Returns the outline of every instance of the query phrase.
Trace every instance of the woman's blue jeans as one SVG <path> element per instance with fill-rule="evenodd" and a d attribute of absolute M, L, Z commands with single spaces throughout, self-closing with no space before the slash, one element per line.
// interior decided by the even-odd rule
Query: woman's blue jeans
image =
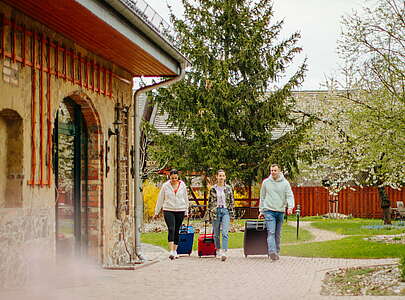
<path fill-rule="evenodd" d="M 216 249 L 220 249 L 221 247 L 220 240 L 221 226 L 222 224 L 222 249 L 227 250 L 228 248 L 228 235 L 230 223 L 230 217 L 229 212 L 227 208 L 217 208 L 217 214 L 216 219 L 213 220 L 214 241 Z"/>
<path fill-rule="evenodd" d="M 280 239 L 282 226 L 284 219 L 284 213 L 282 212 L 267 210 L 266 209 L 263 213 L 265 218 L 268 235 L 267 239 L 268 249 L 269 254 L 271 253 L 275 253 L 279 254 L 280 252 Z"/>

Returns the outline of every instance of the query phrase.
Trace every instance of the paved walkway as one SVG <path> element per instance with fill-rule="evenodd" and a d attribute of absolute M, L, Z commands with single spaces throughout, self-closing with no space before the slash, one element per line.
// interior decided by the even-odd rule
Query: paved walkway
<path fill-rule="evenodd" d="M 300 228 L 304 229 L 310 232 L 314 237 L 315 238 L 309 241 L 294 243 L 290 243 L 292 244 L 305 243 L 318 242 L 332 240 L 338 240 L 343 238 L 347 236 L 333 232 L 333 231 L 324 230 L 313 227 L 311 225 L 312 222 L 306 221 L 300 221 Z M 287 223 L 292 226 L 296 227 L 297 223 L 291 221 Z"/>
<path fill-rule="evenodd" d="M 326 272 L 338 268 L 393 263 L 397 261 L 392 259 L 363 260 L 355 259 L 308 258 L 282 256 L 279 261 L 273 262 L 263 256 L 254 256 L 244 257 L 242 249 L 229 249 L 229 257 L 226 263 L 212 257 L 200 258 L 194 253 L 190 256 L 184 256 L 179 259 L 171 261 L 167 258 L 168 254 L 164 249 L 146 244 L 143 248 L 146 256 L 155 260 L 135 270 L 130 271 L 116 270 L 107 270 L 84 262 L 64 265 L 60 270 L 43 270 L 43 281 L 47 284 L 37 285 L 26 291 L 12 291 L 5 293 L 0 293 L 0 299 L 14 300 L 18 299 L 43 300 L 82 300 L 86 299 L 108 300 L 151 299 L 155 300 L 188 299 L 198 300 L 213 299 L 217 300 L 226 299 L 309 299 L 359 299 L 359 297 L 345 297 L 321 296 L 320 292 L 322 281 Z M 360 299 L 385 299 L 385 297 L 375 297 L 367 296 Z M 386 299 L 403 299 L 403 297 L 386 297 Z"/>

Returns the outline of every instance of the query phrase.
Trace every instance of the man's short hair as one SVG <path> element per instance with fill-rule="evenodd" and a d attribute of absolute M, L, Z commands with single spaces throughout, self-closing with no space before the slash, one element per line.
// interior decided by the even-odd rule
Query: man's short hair
<path fill-rule="evenodd" d="M 276 164 L 272 164 L 270 168 L 274 167 L 278 167 L 279 170 L 281 170 L 281 169 L 280 165 Z"/>
<path fill-rule="evenodd" d="M 225 175 L 225 171 L 223 169 L 219 169 L 218 168 L 217 175 L 221 172 L 223 172 Z"/>

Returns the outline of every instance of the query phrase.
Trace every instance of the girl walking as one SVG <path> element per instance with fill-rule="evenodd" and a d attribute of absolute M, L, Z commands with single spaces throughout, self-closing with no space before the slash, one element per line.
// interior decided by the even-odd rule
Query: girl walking
<path fill-rule="evenodd" d="M 221 261 L 225 261 L 227 259 L 228 239 L 229 228 L 231 219 L 233 220 L 235 215 L 234 210 L 234 199 L 232 187 L 225 183 L 226 175 L 223 169 L 218 170 L 216 175 L 217 183 L 210 189 L 207 210 L 205 215 L 205 219 L 211 219 L 213 224 L 214 237 L 214 241 L 217 252 L 217 257 L 221 257 Z M 220 236 L 222 231 L 222 252 L 221 249 Z"/>

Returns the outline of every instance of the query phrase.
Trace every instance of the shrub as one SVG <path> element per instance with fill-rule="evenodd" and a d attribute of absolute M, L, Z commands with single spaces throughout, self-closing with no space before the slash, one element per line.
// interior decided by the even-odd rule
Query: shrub
<path fill-rule="evenodd" d="M 153 216 L 156 203 L 160 189 L 155 185 L 149 181 L 145 181 L 143 185 L 143 190 L 144 210 L 144 218 L 147 219 L 151 218 Z"/>

